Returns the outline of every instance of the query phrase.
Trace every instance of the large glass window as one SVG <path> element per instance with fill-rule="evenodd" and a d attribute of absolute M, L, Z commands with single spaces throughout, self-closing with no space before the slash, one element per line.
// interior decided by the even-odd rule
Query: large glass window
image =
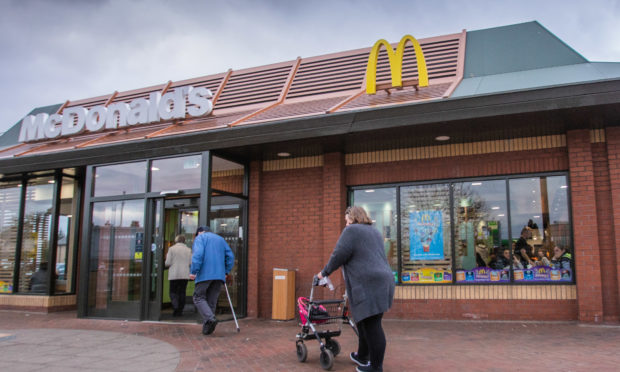
<path fill-rule="evenodd" d="M 184 189 L 199 189 L 201 181 L 201 155 L 182 157 L 154 160 L 151 166 L 151 191 L 179 190 Z"/>
<path fill-rule="evenodd" d="M 510 282 L 510 255 L 506 259 L 504 251 L 509 248 L 508 237 L 508 226 L 506 194 L 506 180 L 485 180 L 481 181 L 453 183 L 454 197 L 455 236 L 456 282 L 470 281 L 477 282 Z"/>
<path fill-rule="evenodd" d="M 473 180 L 444 183 L 358 189 L 352 191 L 352 202 L 368 211 L 375 225 L 383 234 L 389 259 L 397 280 L 404 284 L 429 283 L 451 283 L 572 282 L 573 260 L 567 177 L 563 175 L 546 176 Z M 400 193 L 400 212 L 391 213 L 396 209 L 396 193 Z M 400 225 L 400 238 L 394 227 Z M 400 269 L 397 261 L 394 257 L 400 257 Z"/>
<path fill-rule="evenodd" d="M 416 186 L 401 187 L 401 222 L 402 272 L 401 279 L 403 284 L 430 283 L 452 283 L 451 225 L 450 218 L 450 184 L 433 184 Z"/>
<path fill-rule="evenodd" d="M 21 183 L 17 182 L 9 182 L 5 183 L 0 183 L 0 293 L 13 293 L 13 271 L 14 271 L 17 235 L 21 190 Z"/>
<path fill-rule="evenodd" d="M 129 163 L 97 167 L 95 168 L 94 177 L 94 196 L 98 197 L 105 196 L 145 193 L 146 167 L 146 161 Z"/>
<path fill-rule="evenodd" d="M 553 177 L 539 177 L 512 179 L 509 181 L 512 234 L 514 280 L 518 282 L 529 281 L 572 281 L 572 259 L 570 231 L 570 222 L 568 210 L 568 188 L 566 176 L 555 176 Z"/>
<path fill-rule="evenodd" d="M 90 275 L 89 282 L 93 290 L 88 291 L 90 315 L 139 317 L 140 290 L 142 271 L 144 244 L 144 199 L 93 203 L 90 250 Z"/>
<path fill-rule="evenodd" d="M 396 192 L 395 188 L 380 188 L 376 189 L 355 190 L 353 195 L 356 205 L 363 207 L 368 213 L 373 222 L 373 226 L 379 230 L 383 237 L 385 253 L 389 263 L 393 271 L 396 281 L 398 281 L 398 261 L 397 238 L 397 221 Z"/>
<path fill-rule="evenodd" d="M 19 292 L 48 293 L 48 270 L 51 270 L 48 263 L 48 255 L 51 233 L 54 181 L 53 177 L 45 177 L 30 180 L 27 184 L 23 225 L 19 278 Z"/>

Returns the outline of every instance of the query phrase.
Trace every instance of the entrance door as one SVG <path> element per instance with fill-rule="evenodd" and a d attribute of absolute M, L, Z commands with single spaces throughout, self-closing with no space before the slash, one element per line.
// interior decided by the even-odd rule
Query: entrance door
<path fill-rule="evenodd" d="M 150 247 L 148 265 L 150 272 L 148 276 L 148 303 L 145 318 L 151 320 L 172 320 L 172 310 L 169 291 L 168 271 L 165 267 L 165 259 L 169 248 L 175 244 L 176 235 L 184 235 L 187 247 L 192 247 L 195 232 L 198 226 L 198 198 L 182 198 L 168 199 L 158 198 L 150 200 L 149 213 L 149 226 L 148 243 Z M 173 319 L 179 321 L 195 321 L 196 316 L 192 298 L 194 283 L 189 281 L 186 293 L 186 310 L 183 317 Z"/>
<path fill-rule="evenodd" d="M 246 270 L 244 266 L 246 253 L 245 248 L 244 234 L 245 228 L 245 218 L 244 214 L 246 202 L 244 199 L 231 196 L 213 196 L 211 200 L 211 209 L 209 217 L 211 230 L 215 233 L 223 237 L 229 245 L 235 256 L 235 263 L 227 281 L 227 285 L 235 312 L 237 317 L 243 317 L 246 315 L 245 276 Z M 223 290 L 218 301 L 216 312 L 218 319 L 223 320 L 232 319 L 232 314 L 225 290 Z"/>

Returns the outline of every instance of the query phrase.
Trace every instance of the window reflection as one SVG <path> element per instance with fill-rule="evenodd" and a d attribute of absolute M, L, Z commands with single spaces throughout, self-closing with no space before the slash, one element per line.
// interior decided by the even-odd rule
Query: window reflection
<path fill-rule="evenodd" d="M 234 162 L 216 156 L 212 156 L 211 188 L 215 190 L 231 193 L 238 194 L 243 194 L 244 174 L 244 165 Z"/>
<path fill-rule="evenodd" d="M 398 279 L 398 266 L 397 233 L 396 188 L 378 188 L 376 189 L 358 190 L 354 191 L 353 197 L 355 201 L 355 205 L 362 207 L 366 210 L 373 222 L 373 226 L 379 230 L 383 237 L 385 253 L 389 263 L 394 273 L 396 282 Z"/>

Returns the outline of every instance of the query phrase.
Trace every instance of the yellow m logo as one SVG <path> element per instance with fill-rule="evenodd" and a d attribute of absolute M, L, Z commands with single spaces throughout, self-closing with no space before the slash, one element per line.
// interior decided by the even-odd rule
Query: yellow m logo
<path fill-rule="evenodd" d="M 395 52 L 387 41 L 383 39 L 377 41 L 372 48 L 369 56 L 366 73 L 366 94 L 375 94 L 377 88 L 376 79 L 378 56 L 379 51 L 382 45 L 385 46 L 388 55 L 391 74 L 392 87 L 402 87 L 402 67 L 405 45 L 407 41 L 411 41 L 415 51 L 418 70 L 418 86 L 423 87 L 428 86 L 428 73 L 423 52 L 419 43 L 412 35 L 405 35 L 400 41 Z"/>

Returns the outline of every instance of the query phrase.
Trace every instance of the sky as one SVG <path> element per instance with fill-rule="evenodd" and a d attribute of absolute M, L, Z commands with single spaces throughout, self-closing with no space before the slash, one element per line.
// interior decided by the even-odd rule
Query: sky
<path fill-rule="evenodd" d="M 35 108 L 160 84 L 224 72 L 231 68 L 235 70 L 319 55 L 372 46 L 380 38 L 396 43 L 406 33 L 418 39 L 532 21 L 537 21 L 590 61 L 620 62 L 620 0 L 401 0 L 329 0 L 264 0 L 14 0 L 0 0 L 0 133 L 9 129 Z"/>

